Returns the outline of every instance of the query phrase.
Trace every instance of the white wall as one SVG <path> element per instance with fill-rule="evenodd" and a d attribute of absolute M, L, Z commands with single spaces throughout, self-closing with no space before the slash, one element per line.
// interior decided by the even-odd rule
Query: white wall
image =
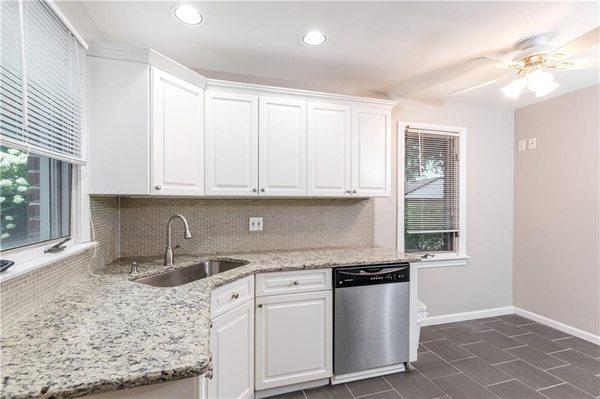
<path fill-rule="evenodd" d="M 513 111 L 509 109 L 450 103 L 439 106 L 403 99 L 394 110 L 393 121 L 394 170 L 396 170 L 396 120 L 467 127 L 467 251 L 471 259 L 466 267 L 423 269 L 419 271 L 418 297 L 426 304 L 431 315 L 435 316 L 508 306 L 512 306 L 513 186 Z M 396 248 L 396 215 L 395 174 L 394 176 L 393 197 L 375 199 L 375 244 Z"/>
<path fill-rule="evenodd" d="M 599 170 L 600 120 L 600 86 L 596 85 L 517 110 L 515 114 L 515 142 L 536 136 L 538 149 L 518 152 L 515 161 L 515 209 L 514 302 L 516 306 L 596 335 L 600 335 L 600 174 Z"/>

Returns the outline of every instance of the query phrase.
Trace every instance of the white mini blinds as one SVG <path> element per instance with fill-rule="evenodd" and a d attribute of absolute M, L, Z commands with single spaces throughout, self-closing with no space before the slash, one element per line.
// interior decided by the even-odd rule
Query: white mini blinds
<path fill-rule="evenodd" d="M 56 159 L 82 164 L 81 141 L 85 76 L 85 48 L 58 16 L 51 5 L 43 1 L 8 1 L 0 1 L 1 26 L 0 125 L 3 145 Z"/>
<path fill-rule="evenodd" d="M 405 133 L 405 230 L 407 234 L 440 233 L 459 233 L 459 137 L 457 133 L 417 129 L 407 127 Z"/>

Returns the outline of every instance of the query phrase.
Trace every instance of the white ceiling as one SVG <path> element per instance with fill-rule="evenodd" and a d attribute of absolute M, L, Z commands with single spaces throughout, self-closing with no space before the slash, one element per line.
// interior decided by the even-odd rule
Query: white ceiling
<path fill-rule="evenodd" d="M 499 93 L 500 83 L 461 95 L 448 97 L 450 92 L 500 76 L 504 72 L 490 67 L 467 71 L 466 60 L 485 55 L 510 59 L 516 42 L 533 34 L 549 33 L 551 46 L 559 46 L 599 26 L 599 2 L 262 2 L 190 2 L 203 14 L 205 21 L 201 26 L 185 26 L 171 17 L 170 8 L 175 2 L 149 1 L 123 2 L 99 1 L 85 1 L 84 5 L 102 35 L 107 41 L 150 47 L 191 68 L 203 71 L 207 76 L 359 95 L 392 95 L 438 101 L 455 101 L 517 108 L 540 100 L 528 94 L 515 101 L 506 99 Z M 592 57 L 595 69 L 558 72 L 556 78 L 561 87 L 552 95 L 558 95 L 599 82 L 598 45 L 583 54 Z M 301 34 L 313 29 L 319 29 L 327 35 L 327 44 L 311 49 L 301 43 Z"/>

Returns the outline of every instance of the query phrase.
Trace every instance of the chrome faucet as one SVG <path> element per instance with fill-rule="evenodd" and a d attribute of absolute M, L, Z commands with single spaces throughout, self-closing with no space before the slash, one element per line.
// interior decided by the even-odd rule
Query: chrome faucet
<path fill-rule="evenodd" d="M 169 220 L 167 228 L 167 245 L 164 257 L 164 266 L 173 266 L 174 257 L 173 250 L 171 242 L 172 242 L 172 235 L 171 230 L 172 222 L 177 218 L 181 219 L 184 224 L 185 229 L 184 238 L 189 239 L 193 237 L 189 229 L 188 223 L 185 217 L 181 214 L 177 214 L 172 216 Z M 175 248 L 179 248 L 178 244 Z"/>

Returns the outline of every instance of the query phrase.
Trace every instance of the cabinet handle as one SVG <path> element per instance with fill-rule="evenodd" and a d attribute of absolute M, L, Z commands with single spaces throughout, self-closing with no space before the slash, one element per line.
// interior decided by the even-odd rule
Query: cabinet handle
<path fill-rule="evenodd" d="M 263 306 L 263 304 L 259 304 L 261 303 L 257 304 L 258 309 L 259 308 L 262 308 Z"/>
<path fill-rule="evenodd" d="M 261 192 L 265 192 L 265 188 L 261 188 L 260 190 Z"/>
<path fill-rule="evenodd" d="M 154 187 L 156 191 L 161 190 L 161 186 L 159 185 L 157 185 Z"/>
<path fill-rule="evenodd" d="M 253 192 L 257 192 L 258 191 L 257 188 L 253 188 L 252 190 Z"/>
<path fill-rule="evenodd" d="M 297 286 L 301 283 L 297 280 L 296 281 L 295 280 L 293 284 Z"/>
<path fill-rule="evenodd" d="M 231 297 L 233 299 L 237 299 L 239 296 L 240 295 L 236 292 L 234 292 Z"/>
<path fill-rule="evenodd" d="M 357 190 L 353 190 L 352 193 L 355 194 L 357 193 Z"/>
<path fill-rule="evenodd" d="M 349 189 L 347 189 L 346 192 L 347 194 L 351 194 L 352 191 Z"/>

